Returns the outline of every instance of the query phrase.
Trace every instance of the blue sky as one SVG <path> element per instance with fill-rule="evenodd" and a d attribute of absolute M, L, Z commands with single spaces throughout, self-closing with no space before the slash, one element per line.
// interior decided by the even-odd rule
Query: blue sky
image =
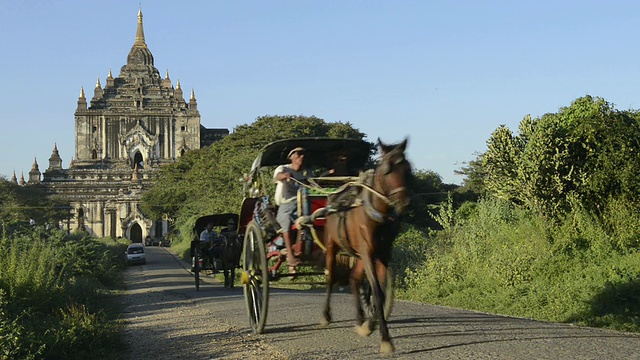
<path fill-rule="evenodd" d="M 409 135 L 408 155 L 416 169 L 437 171 L 447 183 L 461 183 L 462 179 L 452 173 L 486 149 L 486 140 L 499 125 L 506 124 L 514 131 L 525 114 L 538 117 L 569 105 L 574 99 L 588 94 L 602 97 L 622 110 L 640 108 L 640 39 L 640 2 L 626 1 L 336 1 L 127 1 L 121 0 L 99 1 L 0 1 L 0 175 L 27 174 L 35 158 L 44 171 L 56 142 L 66 169 L 74 155 L 74 113 L 81 86 L 91 98 L 98 76 L 104 86 L 109 69 L 117 76 L 135 39 L 138 7 L 142 6 L 146 41 L 162 76 L 168 70 L 173 83 L 179 80 L 186 93 L 194 88 L 204 126 L 233 129 L 237 125 L 253 123 L 257 117 L 268 115 L 313 115 L 326 120 L 348 122 L 368 135 L 369 140 L 399 141 Z"/>

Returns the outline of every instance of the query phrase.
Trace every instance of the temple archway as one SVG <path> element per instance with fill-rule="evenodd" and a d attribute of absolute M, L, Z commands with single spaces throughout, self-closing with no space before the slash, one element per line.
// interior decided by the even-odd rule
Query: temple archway
<path fill-rule="evenodd" d="M 131 225 L 130 232 L 130 236 L 129 240 L 133 243 L 141 243 L 143 238 L 142 234 L 142 230 L 141 226 L 137 223 L 135 223 Z"/>
<path fill-rule="evenodd" d="M 132 166 L 132 170 L 137 164 L 138 169 L 143 169 L 144 167 L 144 159 L 140 151 L 136 151 L 135 155 L 134 156 Z"/>

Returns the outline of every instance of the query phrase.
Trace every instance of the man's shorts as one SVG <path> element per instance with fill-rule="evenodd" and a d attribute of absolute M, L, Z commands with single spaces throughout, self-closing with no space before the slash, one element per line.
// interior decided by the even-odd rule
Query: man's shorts
<path fill-rule="evenodd" d="M 287 203 L 281 204 L 278 209 L 276 219 L 278 223 L 281 227 L 283 232 L 287 232 L 290 231 L 292 225 L 296 217 L 297 207 L 297 201 L 292 201 Z"/>

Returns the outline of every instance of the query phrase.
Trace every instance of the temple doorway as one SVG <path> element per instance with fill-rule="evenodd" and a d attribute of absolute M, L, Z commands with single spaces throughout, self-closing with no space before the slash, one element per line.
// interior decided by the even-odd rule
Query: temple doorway
<path fill-rule="evenodd" d="M 142 233 L 142 229 L 138 223 L 135 223 L 131 226 L 130 231 L 130 241 L 133 243 L 141 243 L 143 238 Z"/>
<path fill-rule="evenodd" d="M 139 170 L 144 168 L 144 160 L 142 154 L 138 151 L 137 151 L 134 156 L 132 168 L 135 168 L 136 164 Z"/>

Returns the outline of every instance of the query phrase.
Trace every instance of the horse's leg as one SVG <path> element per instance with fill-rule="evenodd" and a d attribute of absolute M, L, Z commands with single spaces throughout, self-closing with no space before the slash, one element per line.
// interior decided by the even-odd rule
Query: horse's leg
<path fill-rule="evenodd" d="M 390 353 L 394 351 L 394 347 L 391 341 L 386 321 L 384 317 L 383 302 L 383 294 L 373 262 L 372 252 L 366 250 L 367 245 L 362 245 L 363 248 L 361 252 L 361 261 L 363 264 L 368 279 L 373 290 L 376 313 L 375 315 L 380 325 L 381 343 L 381 352 L 386 353 Z"/>
<path fill-rule="evenodd" d="M 364 336 L 369 336 L 372 331 L 369 321 L 365 325 L 365 316 L 364 311 L 361 305 L 360 296 L 360 286 L 364 273 L 364 269 L 362 261 L 358 260 L 355 265 L 350 274 L 350 284 L 352 291 L 356 313 L 356 331 L 359 335 Z"/>
<path fill-rule="evenodd" d="M 235 286 L 236 272 L 237 267 L 239 266 L 241 254 L 241 246 L 237 239 L 236 239 L 234 244 L 234 248 L 232 258 L 231 265 L 230 263 L 231 271 L 230 288 L 234 288 Z"/>
<path fill-rule="evenodd" d="M 326 272 L 326 296 L 325 305 L 322 313 L 323 317 L 321 321 L 320 325 L 324 327 L 330 325 L 328 324 L 332 321 L 330 303 L 333 284 L 334 280 L 334 276 L 336 255 L 336 248 L 330 235 L 327 235 L 326 248 L 325 260 Z"/>
<path fill-rule="evenodd" d="M 381 339 L 381 352 L 386 353 L 390 353 L 394 351 L 394 347 L 391 341 L 386 319 L 385 320 L 384 308 L 385 296 L 380 283 L 378 275 L 374 270 L 372 264 L 371 269 L 371 274 L 373 274 L 373 281 L 372 285 L 374 292 L 374 297 L 377 319 L 379 323 Z M 386 276 L 386 267 L 382 266 L 378 266 L 379 269 L 384 267 Z"/>
<path fill-rule="evenodd" d="M 376 275 L 380 285 L 381 290 L 380 297 L 382 304 L 382 308 L 380 308 L 381 316 L 383 316 L 385 319 L 388 318 L 388 314 L 383 313 L 386 307 L 386 303 L 387 297 L 386 291 L 387 287 L 386 285 L 388 268 L 388 262 L 383 260 L 378 259 L 375 264 L 376 266 Z"/>
<path fill-rule="evenodd" d="M 230 276 L 230 287 L 232 290 L 235 286 L 235 271 L 236 271 L 235 267 L 232 267 L 231 273 Z"/>

